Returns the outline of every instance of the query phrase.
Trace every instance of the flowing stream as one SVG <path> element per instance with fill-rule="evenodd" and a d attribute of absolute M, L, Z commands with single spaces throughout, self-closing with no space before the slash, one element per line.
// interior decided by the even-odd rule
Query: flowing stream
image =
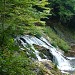
<path fill-rule="evenodd" d="M 16 38 L 21 41 L 21 43 L 25 48 L 27 43 L 28 44 L 29 44 L 34 51 L 34 53 L 36 56 L 38 60 L 39 61 L 43 61 L 41 57 L 39 55 L 39 51 L 35 49 L 33 44 L 43 47 L 44 47 L 49 50 L 49 51 L 53 56 L 53 61 L 62 72 L 71 71 L 75 71 L 75 66 L 74 61 L 75 63 L 75 58 L 69 57 L 64 56 L 61 52 L 60 52 L 47 41 L 49 40 L 47 40 L 43 37 L 42 37 L 39 39 L 33 36 L 28 35 L 24 35 L 26 36 L 21 36 Z"/>

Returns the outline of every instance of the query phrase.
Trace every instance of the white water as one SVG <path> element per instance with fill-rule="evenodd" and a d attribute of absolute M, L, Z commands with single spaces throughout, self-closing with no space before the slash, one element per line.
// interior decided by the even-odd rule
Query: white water
<path fill-rule="evenodd" d="M 45 38 L 42 37 L 40 39 L 37 38 L 32 36 L 26 35 L 21 37 L 22 39 L 20 39 L 20 37 L 18 37 L 18 40 L 21 40 L 21 43 L 23 44 L 24 47 L 26 47 L 26 42 L 27 44 L 31 45 L 32 49 L 34 50 L 34 53 L 38 59 L 39 61 L 42 61 L 42 58 L 39 56 L 39 51 L 35 50 L 34 46 L 32 45 L 35 44 L 35 45 L 38 45 L 38 46 L 45 47 L 45 48 L 49 49 L 50 52 L 53 55 L 53 61 L 57 66 L 63 73 L 64 71 L 72 71 L 75 70 L 75 68 L 72 67 L 70 64 L 69 60 L 73 59 L 69 57 L 66 57 L 54 47 Z M 26 40 L 24 41 L 24 40 Z M 25 42 L 25 41 L 27 41 Z M 23 39 L 23 40 L 22 39 Z M 23 41 L 24 41 L 24 42 Z"/>
<path fill-rule="evenodd" d="M 35 50 L 34 46 L 31 46 L 34 51 L 34 53 L 39 61 L 43 60 L 42 59 L 39 55 L 39 51 Z"/>

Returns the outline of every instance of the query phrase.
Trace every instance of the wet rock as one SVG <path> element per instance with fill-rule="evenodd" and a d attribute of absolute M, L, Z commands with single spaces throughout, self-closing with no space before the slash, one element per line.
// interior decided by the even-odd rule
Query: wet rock
<path fill-rule="evenodd" d="M 71 50 L 68 50 L 68 53 L 65 54 L 66 56 L 71 57 L 75 57 L 75 45 L 73 43 L 71 46 Z"/>
<path fill-rule="evenodd" d="M 35 49 L 39 50 L 40 54 L 39 55 L 44 59 L 48 59 L 53 61 L 53 56 L 50 52 L 49 49 L 47 49 L 43 47 L 36 45 L 34 45 Z"/>
<path fill-rule="evenodd" d="M 38 61 L 36 62 L 39 67 L 39 71 L 38 75 L 62 75 L 62 73 L 56 68 L 55 67 L 55 66 L 52 62 L 52 61 L 45 59 L 41 60 L 43 61 Z M 39 73 L 42 72 L 42 74 Z M 65 75 L 65 74 L 64 73 L 64 75 Z"/>

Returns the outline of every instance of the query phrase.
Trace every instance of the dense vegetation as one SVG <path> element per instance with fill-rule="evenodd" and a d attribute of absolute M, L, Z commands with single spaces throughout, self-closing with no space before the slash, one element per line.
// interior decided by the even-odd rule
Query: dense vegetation
<path fill-rule="evenodd" d="M 75 0 L 49 0 L 50 4 L 51 2 L 50 7 L 53 9 L 51 11 L 52 15 L 51 19 L 58 20 L 56 21 L 63 23 L 61 24 L 65 24 L 65 26 L 69 25 L 69 21 L 70 23 L 72 18 L 73 19 L 74 18 L 75 10 Z M 70 26 L 71 28 L 71 23 Z"/>
<path fill-rule="evenodd" d="M 47 4 L 49 3 L 45 0 L 40 1 L 38 0 L 32 0 L 34 1 L 30 0 L 0 0 L 0 74 L 3 75 L 34 75 L 33 71 L 31 70 L 34 68 L 31 68 L 35 65 L 32 64 L 32 62 L 26 54 L 26 52 L 22 51 L 24 52 L 20 51 L 20 50 L 16 44 L 15 45 L 14 39 L 16 36 L 21 35 L 24 33 L 24 26 L 32 26 L 36 24 L 38 22 L 43 25 L 44 23 L 40 21 L 40 18 L 44 18 L 48 13 L 49 12 L 49 8 L 45 7 L 46 3 Z M 37 8 L 41 8 L 40 9 L 40 10 L 37 9 Z M 42 11 L 39 11 L 41 10 L 42 9 Z"/>
<path fill-rule="evenodd" d="M 65 24 L 70 27 L 71 27 L 71 24 L 74 28 L 75 26 L 75 21 L 74 23 L 75 15 L 74 17 L 75 11 L 75 1 L 73 0 L 47 0 L 49 1 L 45 0 L 0 0 L 0 74 L 3 75 L 34 75 L 34 73 L 32 67 L 34 68 L 35 66 L 29 58 L 26 53 L 27 52 L 21 51 L 20 51 L 19 47 L 15 44 L 14 39 L 15 38 L 17 38 L 15 37 L 19 35 L 28 34 L 33 35 L 37 37 L 42 35 L 42 31 L 46 34 L 52 39 L 52 43 L 54 46 L 58 46 L 65 51 L 66 51 L 70 48 L 69 47 L 63 40 L 58 37 L 60 36 L 57 36 L 51 28 L 49 29 L 50 28 L 45 28 L 46 25 L 47 27 L 46 22 L 44 22 L 48 20 L 48 21 L 55 20 L 57 22 L 62 22 L 60 23 Z M 40 26 L 42 28 L 40 29 L 39 27 L 39 29 L 36 27 Z M 41 21 L 44 20 L 45 20 L 45 21 Z M 53 34 L 55 35 L 52 35 Z"/>

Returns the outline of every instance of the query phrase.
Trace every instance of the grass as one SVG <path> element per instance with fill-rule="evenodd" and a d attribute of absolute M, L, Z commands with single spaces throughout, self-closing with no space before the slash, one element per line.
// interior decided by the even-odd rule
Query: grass
<path fill-rule="evenodd" d="M 72 42 L 75 43 L 74 39 L 75 41 L 75 32 L 73 28 L 68 28 L 60 24 L 59 24 L 55 26 L 56 30 L 60 30 L 58 31 L 62 33 L 58 35 L 60 35 L 60 38 L 62 34 L 63 35 L 63 39 L 67 39 L 65 40 L 71 44 Z"/>
<path fill-rule="evenodd" d="M 51 38 L 51 44 L 56 47 L 58 46 L 59 48 L 66 52 L 70 49 L 70 47 L 67 42 L 66 42 L 57 35 L 49 26 L 48 27 L 44 27 L 43 30 L 46 35 Z"/>

